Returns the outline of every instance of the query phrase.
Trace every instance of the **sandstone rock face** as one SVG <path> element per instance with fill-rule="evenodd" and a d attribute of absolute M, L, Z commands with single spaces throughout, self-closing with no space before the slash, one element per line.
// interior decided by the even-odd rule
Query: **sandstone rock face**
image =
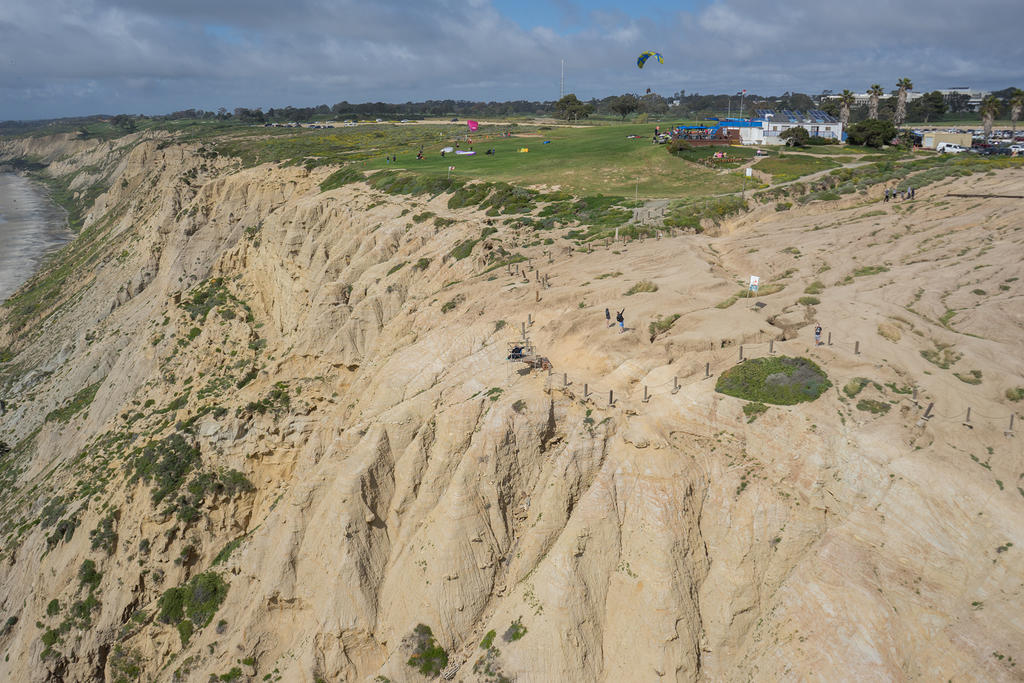
<path fill-rule="evenodd" d="M 257 681 L 421 681 L 415 629 L 423 623 L 447 655 L 443 678 L 460 681 L 526 681 L 1016 679 L 1023 655 L 1024 495 L 1020 438 L 1004 435 L 1015 407 L 1005 391 L 1023 385 L 1019 208 L 1009 200 L 936 202 L 947 188 L 923 188 L 918 211 L 865 217 L 857 204 L 822 212 L 756 210 L 718 237 L 686 235 L 547 259 L 531 234 L 500 220 L 490 242 L 530 258 L 552 286 L 491 266 L 484 243 L 461 261 L 449 252 L 486 227 L 481 212 L 447 208 L 447 197 L 393 197 L 356 184 L 321 193 L 326 169 L 242 165 L 162 134 L 142 133 L 111 142 L 50 138 L 4 142 L 0 156 L 49 160 L 55 176 L 86 169 L 106 186 L 62 260 L 74 264 L 52 295 L 28 310 L 17 296 L 0 311 L 0 346 L 14 356 L 0 367 L 0 389 L 11 405 L 0 419 L 0 438 L 14 449 L 2 457 L 3 553 L 0 569 L 0 678 L 7 680 L 190 680 L 231 673 Z M 777 407 L 748 422 L 742 401 L 714 392 L 715 377 L 740 359 L 773 353 L 811 357 L 836 385 L 816 402 Z M 229 588 L 209 620 L 184 608 L 195 632 L 180 632 L 168 594 L 216 573 Z M 1020 195 L 1024 183 L 1019 168 L 955 180 L 957 190 Z M 553 364 L 553 373 L 526 372 L 504 358 L 530 316 L 529 338 Z M 717 308 L 751 272 L 786 286 L 778 294 Z M 814 347 L 808 323 L 818 319 L 833 335 L 833 346 Z M 605 327 L 604 307 L 626 310 L 628 333 Z M 652 342 L 646 324 L 678 312 L 680 319 Z M 457 221 L 445 229 L 409 218 L 426 210 Z M 814 280 L 825 285 L 813 310 L 796 301 Z M 631 282 L 656 281 L 658 292 L 624 297 Z M 868 380 L 854 397 L 844 390 L 858 376 Z M 857 408 L 865 398 L 888 409 Z"/>

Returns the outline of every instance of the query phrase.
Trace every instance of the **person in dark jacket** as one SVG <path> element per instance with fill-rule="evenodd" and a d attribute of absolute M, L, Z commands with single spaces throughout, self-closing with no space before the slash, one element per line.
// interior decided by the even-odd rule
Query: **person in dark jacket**
<path fill-rule="evenodd" d="M 624 332 L 624 310 L 617 312 L 616 317 L 616 321 L 618 322 L 620 330 L 620 334 Z"/>

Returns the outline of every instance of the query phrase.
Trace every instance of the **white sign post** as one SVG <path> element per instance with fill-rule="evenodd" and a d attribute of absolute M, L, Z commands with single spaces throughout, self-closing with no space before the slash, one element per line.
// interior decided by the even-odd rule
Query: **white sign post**
<path fill-rule="evenodd" d="M 746 179 L 752 176 L 752 170 L 749 166 L 745 170 L 742 192 L 741 193 L 741 198 L 745 200 L 745 191 Z"/>
<path fill-rule="evenodd" d="M 751 275 L 749 284 L 748 289 L 748 297 L 750 296 L 750 292 L 752 292 L 756 295 L 759 285 L 759 276 Z"/>

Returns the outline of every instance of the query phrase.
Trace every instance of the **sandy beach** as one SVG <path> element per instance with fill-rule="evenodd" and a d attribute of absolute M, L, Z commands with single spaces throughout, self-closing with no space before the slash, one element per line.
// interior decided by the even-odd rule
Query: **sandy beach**
<path fill-rule="evenodd" d="M 65 217 L 61 209 L 50 201 L 43 190 L 27 179 L 14 173 L 0 173 L 0 302 L 4 301 L 35 272 L 45 254 L 67 242 L 74 235 L 67 230 Z"/>

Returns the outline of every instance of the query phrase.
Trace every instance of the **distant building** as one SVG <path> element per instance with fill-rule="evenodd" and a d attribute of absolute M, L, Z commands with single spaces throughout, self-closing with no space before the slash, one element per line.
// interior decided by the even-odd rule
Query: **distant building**
<path fill-rule="evenodd" d="M 953 95 L 966 95 L 968 98 L 966 108 L 970 111 L 978 111 L 984 98 L 991 94 L 991 91 L 975 90 L 965 85 L 960 87 L 956 87 L 938 90 L 943 96 L 947 98 Z"/>
<path fill-rule="evenodd" d="M 977 111 L 984 97 L 990 94 L 990 91 L 977 90 L 964 86 L 937 90 L 945 97 L 953 95 L 968 95 L 967 109 L 971 111 Z M 869 104 L 871 96 L 866 93 L 853 93 L 854 101 L 854 106 Z M 907 91 L 907 102 L 912 102 L 924 96 L 924 92 Z M 821 99 L 834 101 L 840 99 L 841 95 L 830 94 L 832 95 L 823 95 Z M 896 97 L 891 93 L 879 95 L 879 101 Z"/>

